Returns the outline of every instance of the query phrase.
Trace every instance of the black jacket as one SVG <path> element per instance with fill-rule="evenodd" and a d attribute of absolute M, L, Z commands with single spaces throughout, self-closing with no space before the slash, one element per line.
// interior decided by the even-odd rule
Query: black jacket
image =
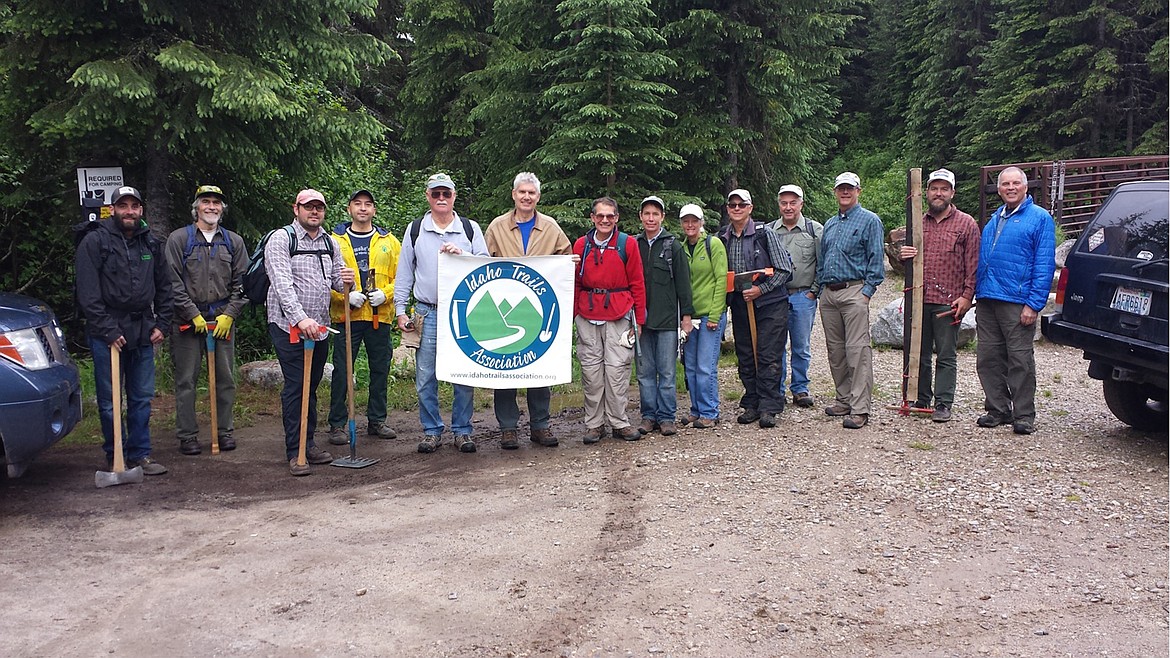
<path fill-rule="evenodd" d="M 78 246 L 75 258 L 78 302 L 86 318 L 87 331 L 90 336 L 111 343 L 123 335 L 129 347 L 140 347 L 150 344 L 150 332 L 156 327 L 165 335 L 169 334 L 173 313 L 172 289 L 161 246 L 143 222 L 128 239 L 117 229 L 114 218 L 100 220 L 101 226 L 88 232 Z"/>

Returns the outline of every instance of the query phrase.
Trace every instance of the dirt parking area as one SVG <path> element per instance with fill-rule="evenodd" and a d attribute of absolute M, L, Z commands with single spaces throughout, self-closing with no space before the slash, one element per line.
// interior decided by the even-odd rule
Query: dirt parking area
<path fill-rule="evenodd" d="M 940 425 L 883 410 L 861 431 L 848 431 L 817 409 L 787 409 L 774 431 L 734 425 L 734 402 L 725 403 L 724 424 L 715 430 L 683 430 L 676 436 L 582 446 L 579 409 L 553 419 L 561 446 L 501 451 L 490 410 L 476 413 L 480 452 L 461 455 L 448 444 L 431 456 L 415 453 L 419 425 L 413 413 L 395 415 L 402 439 L 364 443 L 360 452 L 381 462 L 362 471 L 318 466 L 310 478 L 289 477 L 275 415 L 237 433 L 239 449 L 219 456 L 181 457 L 170 437 L 156 437 L 156 455 L 171 471 L 138 485 L 94 489 L 93 472 L 103 464 L 96 447 L 57 446 L 41 457 L 24 477 L 0 486 L 4 584 L 0 594 L 2 653 L 15 656 L 1036 656 L 1167 656 L 1168 505 L 1167 436 L 1133 433 L 1108 414 L 1078 352 L 1039 344 L 1038 432 L 1028 437 L 974 426 L 982 401 L 971 352 L 963 352 L 955 421 Z M 895 402 L 901 353 L 883 350 L 875 355 L 879 406 Z M 823 403 L 831 392 L 820 335 L 815 335 L 814 391 Z"/>

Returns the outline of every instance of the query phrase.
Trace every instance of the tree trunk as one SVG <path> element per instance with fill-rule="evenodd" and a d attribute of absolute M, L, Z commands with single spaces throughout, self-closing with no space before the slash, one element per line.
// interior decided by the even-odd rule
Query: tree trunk
<path fill-rule="evenodd" d="M 142 191 L 144 198 L 144 216 L 152 234 L 161 241 L 165 241 L 171 230 L 170 224 L 173 214 L 173 201 L 168 189 L 168 183 L 174 170 L 174 160 L 168 152 L 153 147 L 148 150 L 146 160 L 146 176 L 145 187 Z"/>

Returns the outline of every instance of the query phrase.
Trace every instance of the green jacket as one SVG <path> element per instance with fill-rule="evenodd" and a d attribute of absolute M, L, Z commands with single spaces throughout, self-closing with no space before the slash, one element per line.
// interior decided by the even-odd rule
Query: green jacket
<path fill-rule="evenodd" d="M 643 233 L 638 235 L 637 241 L 642 258 L 647 302 L 647 313 L 644 327 L 651 330 L 677 330 L 682 316 L 693 316 L 692 295 L 689 270 L 681 243 L 667 231 L 662 230 L 651 246 Z M 669 256 L 663 252 L 669 242 L 671 251 Z"/>
<path fill-rule="evenodd" d="M 708 317 L 716 321 L 726 310 L 726 276 L 728 270 L 726 248 L 722 241 L 704 232 L 700 234 L 699 239 L 692 250 L 688 244 L 683 248 L 689 258 L 694 318 Z M 711 247 L 709 256 L 706 244 Z"/>

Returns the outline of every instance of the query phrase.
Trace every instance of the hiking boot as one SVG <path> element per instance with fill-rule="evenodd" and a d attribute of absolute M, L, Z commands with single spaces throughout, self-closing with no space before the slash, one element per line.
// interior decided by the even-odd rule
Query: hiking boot
<path fill-rule="evenodd" d="M 838 417 L 850 415 L 851 409 L 850 407 L 844 404 L 837 402 L 825 409 L 825 414 L 832 417 Z"/>
<path fill-rule="evenodd" d="M 311 474 L 308 464 L 302 465 L 298 465 L 298 458 L 292 458 L 289 463 L 290 474 L 294 476 L 306 476 Z"/>
<path fill-rule="evenodd" d="M 815 402 L 813 397 L 807 392 L 799 392 L 797 393 L 793 393 L 793 403 L 802 408 L 810 408 L 814 406 Z"/>
<path fill-rule="evenodd" d="M 393 427 L 392 428 L 388 422 L 383 422 L 375 424 L 369 424 L 367 429 L 368 435 L 388 440 L 397 438 L 397 434 Z"/>
<path fill-rule="evenodd" d="M 554 447 L 558 445 L 558 440 L 553 434 L 549 428 L 540 428 L 536 429 L 530 429 L 530 442 L 547 447 Z"/>
<path fill-rule="evenodd" d="M 179 452 L 185 455 L 197 455 L 201 454 L 201 447 L 197 438 L 185 438 L 180 440 Z"/>
<path fill-rule="evenodd" d="M 516 429 L 510 429 L 508 430 L 502 430 L 500 444 L 502 449 L 511 450 L 519 449 L 518 433 Z"/>
<path fill-rule="evenodd" d="M 583 440 L 583 444 L 593 444 L 597 443 L 601 440 L 603 428 L 599 427 L 600 428 L 587 428 Z"/>
<path fill-rule="evenodd" d="M 655 429 L 659 429 L 659 423 L 651 419 L 643 419 L 637 430 L 640 434 L 645 435 L 652 433 Z"/>
<path fill-rule="evenodd" d="M 693 415 L 689 415 L 679 423 L 685 427 L 694 423 L 701 419 L 697 416 Z"/>
<path fill-rule="evenodd" d="M 931 413 L 931 421 L 938 423 L 944 423 L 949 421 L 952 417 L 951 410 L 945 405 L 940 404 L 936 406 L 935 410 Z"/>
<path fill-rule="evenodd" d="M 460 434 L 455 437 L 454 442 L 460 452 L 467 453 L 472 453 L 476 452 L 477 447 L 469 434 Z"/>
<path fill-rule="evenodd" d="M 669 436 L 677 434 L 677 428 L 676 423 L 667 421 L 660 424 L 660 431 L 663 436 Z"/>
<path fill-rule="evenodd" d="M 346 429 L 342 427 L 330 427 L 328 435 L 328 443 L 332 445 L 348 445 L 349 441 L 348 433 Z"/>
<path fill-rule="evenodd" d="M 1031 435 L 1034 431 L 1034 427 L 1032 423 L 1024 420 L 1018 420 L 1012 423 L 1012 428 L 1014 433 L 1020 435 Z"/>
<path fill-rule="evenodd" d="M 426 435 L 422 441 L 418 443 L 417 450 L 420 453 L 434 453 L 442 443 L 442 439 L 440 435 Z"/>
<path fill-rule="evenodd" d="M 307 449 L 306 457 L 309 464 L 330 464 L 333 460 L 332 455 L 328 452 L 319 448 L 315 445 L 311 445 Z"/>
<path fill-rule="evenodd" d="M 141 467 L 144 475 L 161 475 L 167 473 L 168 469 L 164 466 L 151 458 L 150 456 L 146 456 L 135 462 L 127 462 L 126 466 L 129 469 L 136 466 Z"/>
<path fill-rule="evenodd" d="M 776 418 L 774 414 L 768 413 L 762 413 L 759 418 L 759 428 L 772 428 L 776 426 Z"/>
<path fill-rule="evenodd" d="M 993 428 L 1003 424 L 1007 424 L 1009 420 L 1004 418 L 993 412 L 988 412 L 978 418 L 977 421 L 978 426 L 986 428 Z"/>
<path fill-rule="evenodd" d="M 846 417 L 841 425 L 847 429 L 859 429 L 868 424 L 869 414 L 853 414 Z"/>
<path fill-rule="evenodd" d="M 624 428 L 614 430 L 614 437 L 627 441 L 637 441 L 643 436 L 639 429 L 631 425 Z"/>
<path fill-rule="evenodd" d="M 718 424 L 718 420 L 712 419 L 699 418 L 692 422 L 692 427 L 696 429 L 707 429 L 714 428 Z"/>
<path fill-rule="evenodd" d="M 219 437 L 218 438 L 219 446 L 221 451 L 231 451 L 235 449 L 237 444 L 233 436 L 229 435 L 224 435 Z"/>
<path fill-rule="evenodd" d="M 758 410 L 754 409 L 745 409 L 737 418 L 737 422 L 740 424 L 750 424 L 760 420 L 760 414 Z"/>

